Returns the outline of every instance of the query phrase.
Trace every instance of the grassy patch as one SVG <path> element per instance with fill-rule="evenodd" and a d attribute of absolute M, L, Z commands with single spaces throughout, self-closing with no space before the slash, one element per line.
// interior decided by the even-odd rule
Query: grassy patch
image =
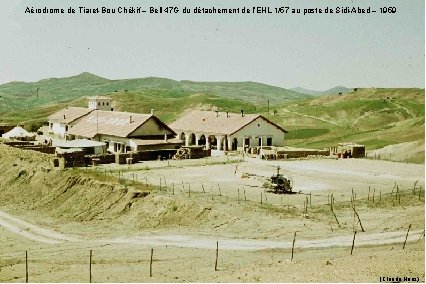
<path fill-rule="evenodd" d="M 297 130 L 289 131 L 289 133 L 285 135 L 287 139 L 298 139 L 309 138 L 323 135 L 328 133 L 331 131 L 328 129 L 295 129 Z"/>

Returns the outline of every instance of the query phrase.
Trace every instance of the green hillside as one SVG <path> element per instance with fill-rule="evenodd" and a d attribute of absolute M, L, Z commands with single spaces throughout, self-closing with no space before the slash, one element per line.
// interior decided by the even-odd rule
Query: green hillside
<path fill-rule="evenodd" d="M 158 117 L 168 123 L 189 109 L 208 110 L 216 110 L 238 112 L 242 109 L 247 113 L 258 113 L 263 114 L 289 131 L 286 137 L 286 144 L 291 146 L 320 148 L 334 146 L 341 142 L 356 142 L 365 144 L 368 150 L 404 142 L 417 141 L 424 144 L 425 89 L 391 89 L 377 88 L 353 90 L 346 94 L 315 97 L 294 94 L 285 89 L 249 82 L 241 83 L 176 81 L 167 79 L 151 78 L 120 80 L 109 80 L 88 73 L 84 73 L 74 77 L 59 79 L 48 79 L 33 83 L 11 83 L 0 86 L 0 122 L 23 123 L 29 130 L 34 130 L 47 121 L 47 116 L 66 106 L 80 106 L 85 107 L 87 103 L 86 96 L 100 94 L 112 97 L 114 110 L 142 113 L 149 113 L 152 108 Z M 270 112 L 267 114 L 267 99 L 270 99 Z M 417 158 L 416 162 L 424 160 L 424 155 Z M 34 93 L 39 87 L 38 100 Z"/>
<path fill-rule="evenodd" d="M 340 142 L 358 142 L 366 145 L 367 149 L 374 149 L 393 144 L 410 141 L 424 141 L 424 120 L 425 96 L 424 89 L 359 89 L 344 95 L 324 96 L 313 99 L 300 101 L 286 105 L 278 105 L 274 107 L 277 111 L 277 115 L 271 117 L 272 120 L 284 126 L 289 131 L 286 142 L 290 145 L 321 148 L 330 146 Z"/>
<path fill-rule="evenodd" d="M 290 90 L 300 93 L 309 95 L 314 96 L 333 95 L 341 94 L 345 94 L 350 92 L 354 89 L 347 88 L 342 86 L 337 86 L 330 89 L 322 91 L 317 91 L 306 89 L 301 87 L 291 88 Z"/>
<path fill-rule="evenodd" d="M 154 90 L 161 91 L 166 91 L 169 96 L 190 96 L 196 94 L 212 95 L 227 99 L 238 100 L 246 102 L 266 104 L 268 99 L 272 103 L 281 103 L 300 98 L 308 97 L 308 95 L 302 94 L 281 88 L 253 82 L 203 82 L 181 81 L 153 77 L 137 79 L 110 80 L 88 73 L 83 73 L 76 76 L 65 78 L 51 78 L 32 83 L 16 82 L 0 85 L 0 110 L 3 112 L 13 111 L 42 106 L 49 104 L 62 103 L 71 101 L 82 97 L 95 95 L 117 93 L 141 92 Z"/>

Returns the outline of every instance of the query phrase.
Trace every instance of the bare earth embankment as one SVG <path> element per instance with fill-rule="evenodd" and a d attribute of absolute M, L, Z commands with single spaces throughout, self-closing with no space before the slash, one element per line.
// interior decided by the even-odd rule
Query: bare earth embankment
<path fill-rule="evenodd" d="M 29 281 L 89 282 L 89 251 L 92 250 L 92 282 L 170 282 L 205 281 L 248 282 L 365 281 L 378 282 L 381 276 L 396 277 L 417 277 L 424 282 L 424 165 L 419 165 L 371 160 L 353 160 L 262 161 L 248 158 L 240 162 L 238 157 L 187 161 L 155 161 L 129 166 L 106 165 L 93 169 L 58 170 L 50 167 L 48 156 L 31 152 L 8 148 L 0 144 L 0 281 L 25 282 L 25 251 L 28 251 Z M 294 187 L 300 194 L 282 196 L 266 192 L 262 189 L 263 178 L 273 174 L 277 165 L 294 180 Z M 219 242 L 218 272 L 214 270 L 216 242 Z M 152 278 L 149 274 L 151 247 L 154 249 Z M 355 218 L 351 199 L 354 195 L 355 207 L 362 223 Z M 291 249 L 295 231 L 296 235 L 294 258 L 291 262 Z M 328 204 L 332 194 L 334 198 L 334 216 Z M 353 255 L 350 254 L 355 229 L 357 231 Z M 409 223 L 411 227 L 405 249 L 403 246 Z M 302 214 L 307 201 L 307 214 Z"/>

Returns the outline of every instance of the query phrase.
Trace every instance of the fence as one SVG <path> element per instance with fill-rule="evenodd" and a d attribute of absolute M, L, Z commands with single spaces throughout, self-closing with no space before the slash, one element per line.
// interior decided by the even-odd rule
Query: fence
<path fill-rule="evenodd" d="M 28 250 L 2 252 L 0 256 L 0 282 L 7 282 L 114 282 L 139 282 L 184 281 L 197 282 L 218 279 L 225 279 L 231 274 L 235 280 L 240 279 L 242 272 L 249 273 L 258 268 L 261 276 L 265 276 L 261 269 L 273 265 L 277 271 L 292 275 L 287 269 L 291 269 L 293 263 L 297 266 L 300 261 L 314 258 L 317 250 L 305 246 L 303 242 L 303 234 L 294 232 L 286 241 L 286 246 L 280 249 L 260 250 L 244 250 L 226 249 L 226 240 L 211 241 L 207 247 L 196 249 L 187 242 L 180 247 L 168 246 L 166 242 L 153 247 L 148 244 L 122 244 L 113 241 L 80 242 L 65 243 L 60 246 L 40 247 Z M 394 259 L 404 255 L 404 250 L 409 250 L 413 253 L 423 254 L 417 248 L 424 245 L 424 228 L 422 233 L 410 233 L 411 224 L 407 228 L 406 235 L 401 235 L 401 239 L 392 245 L 383 248 L 388 259 L 380 259 L 394 264 Z M 318 246 L 325 250 L 330 250 L 335 257 L 355 257 L 360 250 L 361 260 L 364 254 L 374 255 L 370 247 L 357 246 L 356 231 L 354 237 L 346 240 L 340 245 Z M 323 266 L 324 253 L 320 252 L 317 256 L 319 266 Z M 415 275 L 415 269 L 410 266 L 411 272 L 410 277 L 423 275 Z M 407 244 L 407 238 L 410 234 L 410 243 Z M 274 280 L 284 280 L 278 276 Z M 400 261 L 399 266 L 404 264 Z M 416 258 L 412 261 L 418 262 Z"/>

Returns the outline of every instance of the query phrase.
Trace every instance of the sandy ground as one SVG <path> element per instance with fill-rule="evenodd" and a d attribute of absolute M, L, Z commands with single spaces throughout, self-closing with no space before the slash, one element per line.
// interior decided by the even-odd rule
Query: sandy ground
<path fill-rule="evenodd" d="M 49 211 L 29 210 L 27 206 L 11 203 L 0 206 L 0 282 L 25 282 L 25 250 L 29 252 L 29 280 L 36 282 L 89 282 L 89 251 L 93 250 L 92 275 L 94 282 L 316 282 L 379 282 L 381 277 L 415 277 L 424 282 L 424 165 L 420 165 L 363 159 L 331 160 L 264 161 L 245 157 L 241 162 L 237 156 L 186 161 L 152 161 L 129 166 L 109 165 L 86 169 L 98 172 L 99 176 L 118 175 L 129 182 L 150 183 L 159 189 L 145 198 L 132 201 L 133 205 L 116 218 L 102 218 L 74 221 L 53 217 Z M 276 173 L 276 166 L 294 181 L 294 190 L 302 193 L 290 195 L 278 195 L 266 192 L 262 186 L 264 178 Z M 356 198 L 356 209 L 362 221 L 364 232 L 354 216 L 351 203 L 352 189 Z M 149 277 L 150 248 L 154 248 L 153 275 Z M 335 220 L 328 204 L 332 194 L 335 199 L 334 208 L 339 224 Z M 218 272 L 214 270 L 216 241 L 219 242 Z M 291 262 L 291 248 L 295 232 L 296 236 L 294 258 Z M 159 218 L 158 225 L 137 221 Z M 353 255 L 350 254 L 355 229 L 357 231 Z M 406 246 L 403 246 L 409 223 L 411 225 Z M 173 212 L 190 216 L 181 216 L 173 222 Z M 301 214 L 307 201 L 309 214 Z"/>
<path fill-rule="evenodd" d="M 139 181 L 170 188 L 174 186 L 176 191 L 185 191 L 202 192 L 204 185 L 204 190 L 210 193 L 215 193 L 238 198 L 238 189 L 242 197 L 245 188 L 247 200 L 260 201 L 260 193 L 264 191 L 263 184 L 265 179 L 275 174 L 277 165 L 282 169 L 279 171 L 293 180 L 293 191 L 305 194 L 311 194 L 315 196 L 314 200 L 316 204 L 327 203 L 327 198 L 333 192 L 336 199 L 350 201 L 353 189 L 359 198 L 368 196 L 369 186 L 372 194 L 374 189 L 382 194 L 394 192 L 396 184 L 402 189 L 412 188 L 415 182 L 424 188 L 424 165 L 401 163 L 362 159 L 339 159 L 276 161 L 267 161 L 245 157 L 245 162 L 237 163 L 235 156 L 232 164 L 218 164 L 218 158 L 213 165 L 203 160 L 187 162 L 182 166 L 181 161 L 160 161 L 146 162 L 125 168 L 123 176 L 129 180 L 135 179 Z M 303 206 L 303 197 L 298 198 L 267 193 L 268 202 L 272 204 L 281 204 L 281 197 L 287 204 Z M 115 165 L 106 165 L 107 171 L 120 169 Z M 249 178 L 244 178 L 245 174 L 250 174 Z M 226 159 L 222 157 L 222 161 L 226 163 Z M 100 167 L 99 172 L 105 171 Z"/>
<path fill-rule="evenodd" d="M 10 234 L 9 232 L 1 231 L 0 238 L 2 242 L 0 280 L 4 282 L 25 282 L 25 250 L 28 250 L 29 282 L 89 282 L 90 274 L 89 266 L 90 250 L 92 250 L 92 282 L 337 282 L 380 282 L 380 277 L 412 277 L 424 282 L 424 239 L 408 242 L 404 250 L 400 242 L 391 245 L 355 246 L 351 256 L 350 247 L 333 247 L 318 249 L 304 249 L 299 247 L 296 239 L 293 261 L 291 258 L 291 249 L 270 249 L 249 251 L 243 250 L 224 250 L 219 246 L 217 271 L 215 271 L 215 250 L 207 248 L 201 249 L 161 246 L 117 244 L 91 243 L 87 242 L 81 243 L 65 242 L 54 246 L 35 243 Z M 150 249 L 153 248 L 152 278 L 150 276 Z"/>

